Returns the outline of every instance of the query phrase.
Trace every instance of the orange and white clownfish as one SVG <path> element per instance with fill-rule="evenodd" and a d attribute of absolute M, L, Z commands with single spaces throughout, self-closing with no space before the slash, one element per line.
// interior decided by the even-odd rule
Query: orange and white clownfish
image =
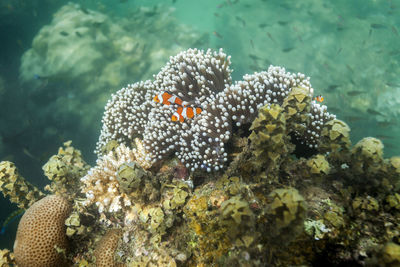
<path fill-rule="evenodd" d="M 319 96 L 316 96 L 312 99 L 318 102 L 322 102 L 321 103 L 324 101 L 324 97 L 321 95 L 317 95 Z"/>
<path fill-rule="evenodd" d="M 176 109 L 178 110 L 172 115 L 171 120 L 175 122 L 176 121 L 182 122 L 186 119 L 191 119 L 202 112 L 202 108 L 200 107 L 189 107 L 185 106 L 185 107 L 180 106 Z"/>
<path fill-rule="evenodd" d="M 163 92 L 165 93 L 161 93 L 155 96 L 154 96 L 153 100 L 158 103 L 161 103 L 167 105 L 176 104 L 184 107 L 188 105 L 188 102 L 184 101 L 175 95 L 174 95 L 167 91 Z"/>

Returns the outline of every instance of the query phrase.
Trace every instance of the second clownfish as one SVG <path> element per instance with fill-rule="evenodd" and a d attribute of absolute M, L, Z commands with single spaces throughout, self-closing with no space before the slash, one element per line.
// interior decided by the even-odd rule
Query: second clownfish
<path fill-rule="evenodd" d="M 199 107 L 183 107 L 179 106 L 177 109 L 177 111 L 172 115 L 171 120 L 174 121 L 178 121 L 183 122 L 185 118 L 186 119 L 191 119 L 202 112 L 202 109 Z"/>
<path fill-rule="evenodd" d="M 321 103 L 324 101 L 324 97 L 321 95 L 317 95 L 319 96 L 316 96 L 312 99 L 314 100 Z"/>
<path fill-rule="evenodd" d="M 171 120 L 175 122 L 176 121 L 182 122 L 186 119 L 191 119 L 202 112 L 202 108 L 200 107 L 194 107 L 188 106 L 189 102 L 184 101 L 178 97 L 174 95 L 169 92 L 165 91 L 164 93 L 161 93 L 155 96 L 154 96 L 153 100 L 158 103 L 163 103 L 161 104 L 169 105 L 173 104 L 178 105 L 176 112 L 171 116 Z"/>

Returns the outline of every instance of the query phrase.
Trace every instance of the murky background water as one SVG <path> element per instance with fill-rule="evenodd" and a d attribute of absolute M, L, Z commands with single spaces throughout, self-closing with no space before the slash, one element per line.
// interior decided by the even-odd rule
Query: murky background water
<path fill-rule="evenodd" d="M 317 95 L 323 95 L 329 110 L 351 126 L 353 143 L 365 136 L 373 136 L 381 139 L 385 145 L 385 156 L 399 155 L 400 75 L 400 2 L 387 0 L 373 1 L 353 0 L 324 1 L 318 0 L 291 1 L 231 0 L 209 0 L 137 1 L 129 0 L 111 1 L 3 0 L 0 5 L 0 159 L 13 161 L 27 180 L 42 188 L 47 182 L 40 168 L 64 141 L 72 140 L 74 146 L 81 150 L 86 160 L 92 165 L 96 159 L 93 150 L 99 134 L 104 105 L 111 94 L 127 84 L 150 78 L 166 63 L 169 57 L 189 47 L 223 49 L 232 56 L 233 79 L 240 79 L 244 74 L 267 69 L 270 64 L 283 66 L 290 71 L 303 73 L 310 77 Z M 9 224 L 0 238 L 0 247 L 12 247 L 18 219 Z M 16 208 L 1 196 L 0 224 Z"/>

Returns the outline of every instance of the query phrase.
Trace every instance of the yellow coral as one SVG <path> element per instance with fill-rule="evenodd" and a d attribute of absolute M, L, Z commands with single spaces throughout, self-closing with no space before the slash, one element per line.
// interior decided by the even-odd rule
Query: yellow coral
<path fill-rule="evenodd" d="M 64 222 L 71 211 L 71 206 L 67 200 L 60 196 L 50 195 L 33 204 L 25 213 L 22 217 L 18 227 L 14 248 L 15 260 L 19 267 L 47 267 L 61 266 L 66 263 L 61 251 L 65 252 L 67 248 L 67 238 L 65 233 L 66 229 Z"/>
<path fill-rule="evenodd" d="M 0 252 L 0 267 L 6 267 L 13 266 L 15 264 L 14 259 L 14 254 L 7 249 L 1 249 Z"/>

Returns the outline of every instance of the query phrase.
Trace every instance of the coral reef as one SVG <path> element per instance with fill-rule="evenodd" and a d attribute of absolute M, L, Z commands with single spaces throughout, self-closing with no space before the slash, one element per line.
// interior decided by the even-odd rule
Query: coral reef
<path fill-rule="evenodd" d="M 79 151 L 68 142 L 42 167 L 51 184 L 45 187 L 53 194 L 34 204 L 29 208 L 21 221 L 14 251 L 17 264 L 24 266 L 19 248 L 21 228 L 36 206 L 48 199 L 71 199 L 72 207 L 57 210 L 57 216 L 43 216 L 32 218 L 29 226 L 33 227 L 43 220 L 57 219 L 57 233 L 60 238 L 71 241 L 69 246 L 46 247 L 49 254 L 41 259 L 48 261 L 65 260 L 69 265 L 84 266 L 351 266 L 397 266 L 399 262 L 400 204 L 400 157 L 384 158 L 382 141 L 368 136 L 352 147 L 349 136 L 350 127 L 327 112 L 327 106 L 316 104 L 312 99 L 313 90 L 307 78 L 301 74 L 291 74 L 278 67 L 270 67 L 267 71 L 244 76 L 244 80 L 232 83 L 230 79 L 229 58 L 222 52 L 188 50 L 171 59 L 154 80 L 133 84 L 121 90 L 108 102 L 103 120 L 103 127 L 97 149 L 99 156 L 95 166 L 91 168 L 84 162 Z M 203 112 L 194 118 L 172 123 L 169 116 L 175 107 L 152 102 L 153 96 L 165 90 L 189 102 L 203 107 Z M 27 194 L 27 190 L 14 190 L 11 198 L 27 207 L 41 196 L 33 186 L 25 184 L 12 163 L 2 161 L 0 170 L 2 191 L 22 185 L 40 195 L 26 203 L 19 199 Z M 26 242 L 32 251 L 43 244 L 42 239 L 33 244 Z M 12 255 L 5 251 L 3 258 L 12 262 Z M 218 171 L 206 172 L 210 168 Z M 28 230 L 39 234 L 39 230 Z"/>
<path fill-rule="evenodd" d="M 105 113 L 103 117 L 103 125 L 96 151 L 100 156 L 103 147 L 112 140 L 129 145 L 133 141 L 133 137 L 140 136 L 145 144 L 145 148 L 148 152 L 148 160 L 152 162 L 166 158 L 168 155 L 175 154 L 185 166 L 193 171 L 198 169 L 217 170 L 224 168 L 224 164 L 228 160 L 225 145 L 231 138 L 233 129 L 242 125 L 251 123 L 255 117 L 257 109 L 267 104 L 276 104 L 281 105 L 292 100 L 287 97 L 293 88 L 300 87 L 306 92 L 306 96 L 302 96 L 302 101 L 311 97 L 313 92 L 308 78 L 303 74 L 292 74 L 283 68 L 270 66 L 267 71 L 244 76 L 242 81 L 231 84 L 230 58 L 221 50 L 217 52 L 189 49 L 171 58 L 169 63 L 155 76 L 155 81 L 140 82 L 122 89 L 107 103 Z M 307 129 L 289 129 L 302 138 L 302 142 L 312 148 L 316 148 L 324 123 L 336 117 L 326 112 L 326 107 L 312 102 L 302 122 L 296 122 L 306 124 Z M 194 119 L 178 123 L 170 119 L 175 110 L 166 105 L 160 105 L 152 101 L 151 95 L 163 94 L 166 90 L 186 102 L 201 106 L 204 110 Z M 304 109 L 307 105 L 303 103 L 299 108 Z"/>
<path fill-rule="evenodd" d="M 67 238 L 65 232 L 65 227 L 64 222 L 71 210 L 70 205 L 67 200 L 62 197 L 54 195 L 49 195 L 35 203 L 24 213 L 19 224 L 14 245 L 14 249 L 15 261 L 17 265 L 22 267 L 27 266 L 39 266 L 43 267 L 48 266 L 60 266 L 65 265 L 65 256 L 67 252 L 68 244 Z"/>

